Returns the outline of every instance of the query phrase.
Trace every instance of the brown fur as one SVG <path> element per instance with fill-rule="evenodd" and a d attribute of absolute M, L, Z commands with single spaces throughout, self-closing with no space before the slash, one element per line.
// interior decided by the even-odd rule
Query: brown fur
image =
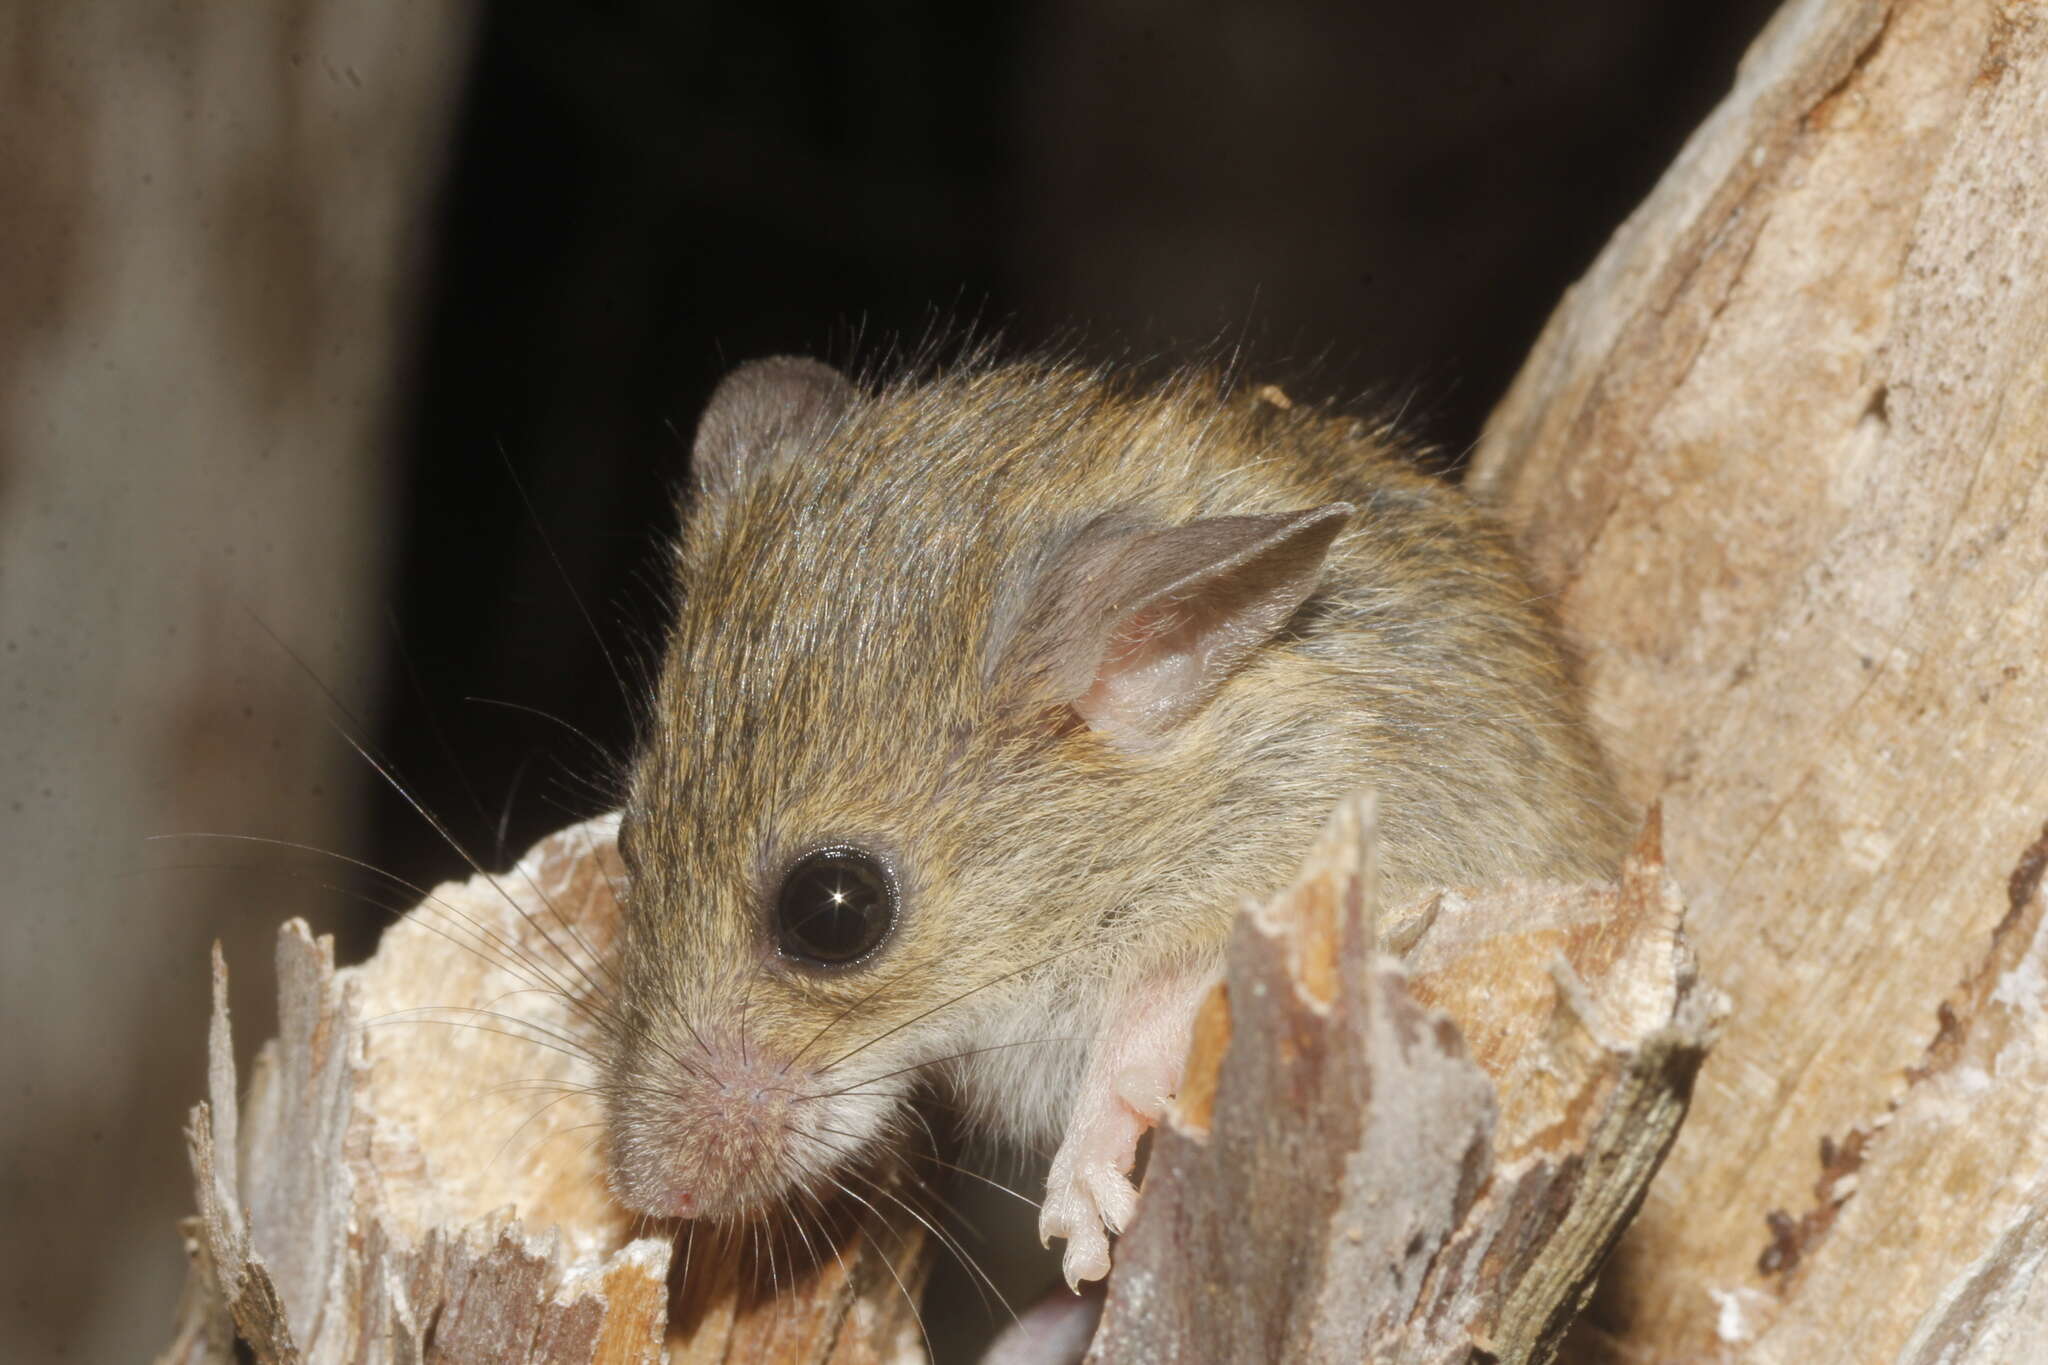
<path fill-rule="evenodd" d="M 824 1182 L 830 1169 L 887 1140 L 920 1068 L 938 1069 L 986 1122 L 1031 1141 L 1056 1132 L 1082 1047 L 1048 1042 L 943 1062 L 950 1054 L 1044 1038 L 1086 1038 L 1112 985 L 1175 962 L 1216 960 L 1235 908 L 1282 885 L 1341 795 L 1378 790 L 1383 884 L 1390 904 L 1436 885 L 1606 875 L 1621 845 L 1623 814 L 1584 724 L 1555 631 L 1502 531 L 1461 493 L 1415 470 L 1388 431 L 1191 376 L 1146 389 L 1082 369 L 1017 363 L 899 384 L 794 430 L 745 478 L 724 471 L 686 521 L 676 567 L 683 592 L 625 817 L 633 885 L 610 1085 L 614 1182 L 626 1200 L 660 1212 L 656 1190 L 687 1182 L 704 1212 L 747 1213 Z M 1354 505 L 1307 603 L 1198 711 L 1145 751 L 1124 751 L 1036 695 L 1002 648 L 1058 549 L 1105 512 L 1157 526 L 1338 503 Z M 870 963 L 826 973 L 781 961 L 769 925 L 775 887 L 789 859 L 829 839 L 857 842 L 887 855 L 903 883 L 903 913 L 893 937 Z"/>

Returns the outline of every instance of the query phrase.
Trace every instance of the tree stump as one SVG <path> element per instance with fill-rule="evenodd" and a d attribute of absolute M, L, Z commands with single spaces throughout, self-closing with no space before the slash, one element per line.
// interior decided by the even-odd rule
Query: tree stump
<path fill-rule="evenodd" d="M 238 1337 L 262 1361 L 548 1361 L 598 1365 L 739 1358 L 846 1363 L 900 1359 L 919 1350 L 914 1298 L 923 1278 L 922 1228 L 839 1224 L 830 1247 L 791 1234 L 730 1243 L 631 1216 L 609 1199 L 595 1132 L 602 1115 L 583 1043 L 584 1003 L 600 988 L 617 920 L 615 816 L 550 836 L 508 873 L 439 888 L 392 929 L 367 964 L 336 970 L 331 945 L 292 920 L 278 935 L 280 1025 L 238 1103 L 223 964 L 216 953 L 209 1098 L 194 1110 L 188 1135 L 200 1213 L 185 1226 L 193 1269 L 170 1362 L 231 1361 Z"/>

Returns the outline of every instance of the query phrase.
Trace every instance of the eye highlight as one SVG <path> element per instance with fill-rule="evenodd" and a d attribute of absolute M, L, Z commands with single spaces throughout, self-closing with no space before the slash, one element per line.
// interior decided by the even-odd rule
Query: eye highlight
<path fill-rule="evenodd" d="M 877 857 L 851 846 L 831 846 L 805 855 L 786 872 L 776 902 L 776 931 L 780 952 L 794 960 L 816 966 L 842 966 L 861 960 L 881 945 L 895 925 L 898 899 L 894 882 Z"/>

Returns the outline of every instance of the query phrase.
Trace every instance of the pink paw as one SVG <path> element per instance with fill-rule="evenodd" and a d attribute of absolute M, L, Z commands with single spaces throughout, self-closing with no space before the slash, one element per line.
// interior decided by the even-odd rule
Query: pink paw
<path fill-rule="evenodd" d="M 1093 1051 L 1064 1136 L 1052 1162 L 1039 1226 L 1042 1244 L 1057 1236 L 1068 1240 L 1062 1269 L 1070 1289 L 1105 1276 L 1110 1268 L 1109 1235 L 1123 1230 L 1136 1208 L 1137 1192 L 1130 1179 L 1140 1136 L 1157 1121 L 1178 1084 L 1185 1057 L 1188 1026 L 1207 978 L 1186 975 L 1133 995 Z"/>
<path fill-rule="evenodd" d="M 1119 1101 L 1115 1111 L 1098 1114 L 1092 1125 L 1071 1127 L 1053 1159 L 1040 1220 L 1041 1243 L 1060 1236 L 1068 1240 L 1062 1266 L 1069 1287 L 1077 1290 L 1081 1282 L 1105 1277 L 1110 1266 L 1108 1234 L 1120 1231 L 1135 1208 L 1137 1192 L 1127 1176 L 1134 1161 L 1136 1141 L 1147 1123 Z"/>

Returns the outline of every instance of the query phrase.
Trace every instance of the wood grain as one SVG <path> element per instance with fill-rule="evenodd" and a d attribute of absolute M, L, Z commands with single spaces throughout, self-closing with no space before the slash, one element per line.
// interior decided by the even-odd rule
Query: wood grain
<path fill-rule="evenodd" d="M 2038 4 L 1799 0 L 1784 7 L 1746 59 L 1735 88 L 1554 316 L 1482 441 L 1472 480 L 1511 514 L 1585 651 L 1592 704 L 1639 798 L 1663 801 L 1671 871 L 1686 890 L 1703 971 L 1736 1002 L 1724 1040 L 1702 1073 L 1695 1111 L 1602 1292 L 1588 1349 L 1636 1360 L 2000 1359 L 2002 1326 L 1958 1306 L 2034 1304 L 2043 1213 L 2040 971 L 2032 896 L 2048 799 L 2048 685 L 2040 634 L 2048 613 L 2048 118 L 2048 31 Z"/>

